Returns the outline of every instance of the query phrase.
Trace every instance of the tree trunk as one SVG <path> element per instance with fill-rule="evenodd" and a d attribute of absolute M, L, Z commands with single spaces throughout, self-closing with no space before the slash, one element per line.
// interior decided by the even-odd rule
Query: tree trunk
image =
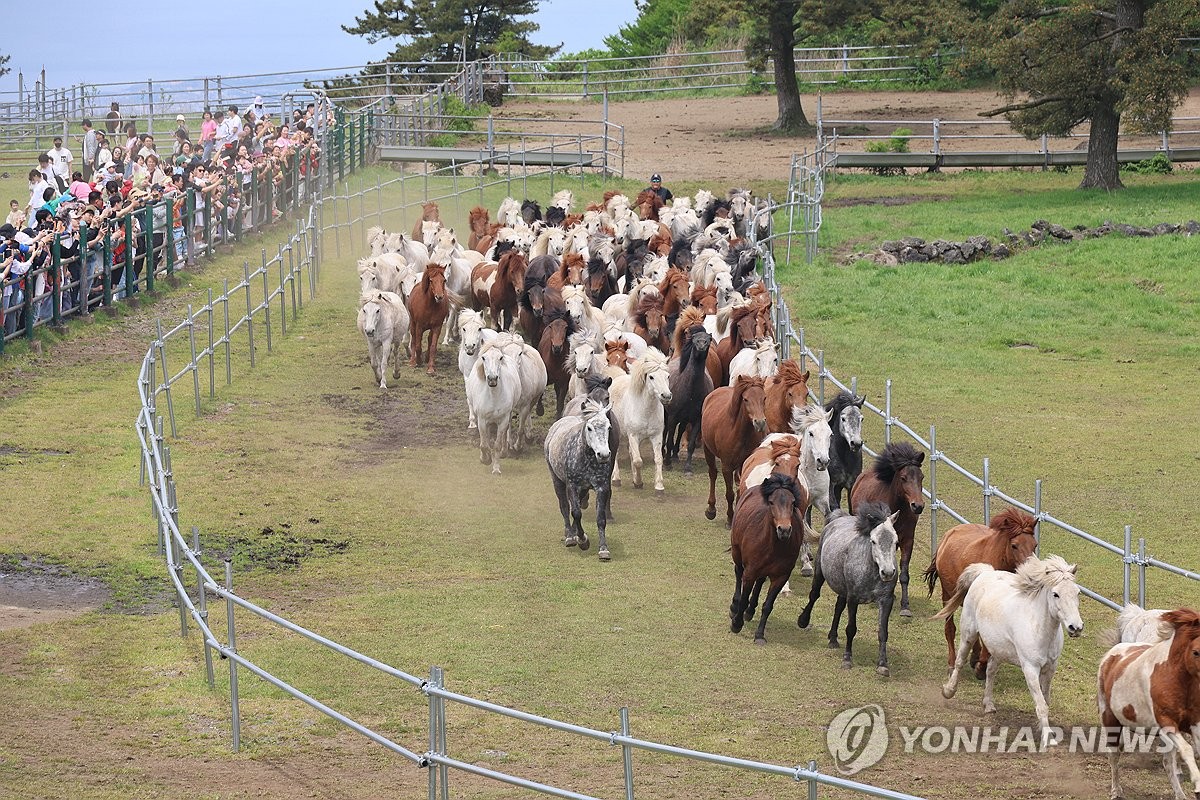
<path fill-rule="evenodd" d="M 1109 191 L 1124 188 L 1120 178 L 1117 151 L 1120 116 L 1113 107 L 1107 107 L 1095 112 L 1092 116 L 1084 178 L 1079 188 L 1099 188 Z"/>
<path fill-rule="evenodd" d="M 773 126 L 774 129 L 793 134 L 809 133 L 813 130 L 804 113 L 796 80 L 793 23 L 794 8 L 792 3 L 778 2 L 773 4 L 771 15 L 768 21 L 771 54 L 774 64 L 774 72 L 778 109 L 778 117 Z"/>

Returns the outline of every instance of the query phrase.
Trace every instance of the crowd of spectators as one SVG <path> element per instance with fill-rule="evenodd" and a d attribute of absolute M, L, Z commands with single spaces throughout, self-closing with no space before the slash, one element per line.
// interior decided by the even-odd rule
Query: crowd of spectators
<path fill-rule="evenodd" d="M 39 323 L 51 315 L 53 295 L 59 296 L 61 313 L 89 311 L 102 300 L 105 250 L 111 252 L 111 286 L 113 299 L 124 297 L 127 285 L 136 292 L 146 263 L 154 270 L 163 259 L 168 226 L 177 263 L 190 259 L 208 234 L 219 240 L 275 218 L 292 202 L 304 200 L 305 180 L 318 167 L 320 137 L 334 121 L 327 101 L 292 111 L 287 119 L 275 120 L 258 97 L 242 111 L 235 105 L 215 112 L 205 111 L 195 134 L 180 113 L 168 146 L 123 120 L 118 103 L 113 102 L 101 132 L 87 119 L 82 120 L 79 159 L 57 135 L 50 150 L 38 157 L 38 167 L 29 170 L 29 201 L 11 200 L 5 224 L 0 227 L 0 317 L 6 337 L 26 324 L 27 299 L 32 291 L 32 312 Z M 55 275 L 52 268 L 55 243 L 64 274 Z M 128 282 L 125 269 L 130 268 L 134 280 Z"/>

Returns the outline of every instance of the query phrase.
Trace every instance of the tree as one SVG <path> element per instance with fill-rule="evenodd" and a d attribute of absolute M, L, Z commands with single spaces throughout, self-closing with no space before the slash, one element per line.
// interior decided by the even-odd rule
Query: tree
<path fill-rule="evenodd" d="M 980 53 L 994 71 L 1000 87 L 1012 103 L 988 112 L 984 116 L 1006 115 L 1017 130 L 1027 136 L 1064 135 L 1085 122 L 1090 122 L 1087 162 L 1080 188 L 1122 189 L 1117 158 L 1118 133 L 1123 117 L 1129 130 L 1155 132 L 1169 128 L 1172 110 L 1181 103 L 1187 92 L 1186 62 L 1178 38 L 1200 29 L 1200 0 L 1058 0 L 1054 7 L 1038 0 L 1008 0 L 972 41 L 993 43 Z"/>
<path fill-rule="evenodd" d="M 11 71 L 11 70 L 7 65 L 10 59 L 9 55 L 0 54 L 0 76 L 4 75 Z"/>
<path fill-rule="evenodd" d="M 746 52 L 752 68 L 762 71 L 768 58 L 772 61 L 776 91 L 778 115 L 773 128 L 782 132 L 797 134 L 807 133 L 814 129 L 804 112 L 796 79 L 794 52 L 797 32 L 805 24 L 795 22 L 796 14 L 802 4 L 802 0 L 742 0 L 742 4 L 754 22 Z"/>
<path fill-rule="evenodd" d="M 535 45 L 527 37 L 540 27 L 534 22 L 517 20 L 536 13 L 540 0 L 375 0 L 374 8 L 355 18 L 355 26 L 341 26 L 347 33 L 364 36 L 370 43 L 392 39 L 401 40 L 388 56 L 388 60 L 404 62 L 442 62 L 471 61 L 496 53 L 497 43 L 502 43 L 509 52 L 517 51 L 536 59 L 549 58 L 559 47 Z"/>

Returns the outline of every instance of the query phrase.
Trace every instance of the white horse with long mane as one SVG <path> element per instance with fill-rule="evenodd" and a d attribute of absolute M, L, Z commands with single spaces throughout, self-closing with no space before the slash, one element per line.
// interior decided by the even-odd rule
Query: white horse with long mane
<path fill-rule="evenodd" d="M 665 408 L 672 396 L 669 386 L 669 369 L 667 356 L 652 346 L 630 366 L 630 373 L 615 377 L 610 388 L 610 394 L 621 432 L 626 437 L 635 489 L 642 486 L 642 460 L 640 445 L 642 440 L 650 439 L 655 465 L 655 490 L 660 495 L 664 494 L 662 441 L 665 421 Z M 620 469 L 619 462 L 614 466 L 613 485 L 620 485 Z"/>
<path fill-rule="evenodd" d="M 532 417 L 535 410 L 540 416 L 543 412 L 543 396 L 548 379 L 545 364 L 536 348 L 526 343 L 520 336 L 510 332 L 501 332 L 496 335 L 493 344 L 503 347 L 506 353 L 516 363 L 521 386 L 515 409 L 517 421 L 510 431 L 509 448 L 515 452 L 521 452 L 526 445 L 534 441 Z"/>
<path fill-rule="evenodd" d="M 485 345 L 466 378 L 466 391 L 469 405 L 475 413 L 480 437 L 480 458 L 482 463 L 491 463 L 491 474 L 501 474 L 500 459 L 507 452 L 509 433 L 513 413 L 516 409 L 521 388 L 518 368 L 513 358 L 506 353 L 503 347 L 494 342 Z"/>
<path fill-rule="evenodd" d="M 497 332 L 485 326 L 481 312 L 465 309 L 460 312 L 458 323 L 458 333 L 460 342 L 458 358 L 458 365 L 464 380 L 464 390 L 466 387 L 470 373 L 479 357 L 483 344 L 494 340 L 498 336 Z M 474 410 L 471 406 L 471 395 L 467 393 L 468 413 L 468 430 L 474 430 L 477 426 Z"/>
<path fill-rule="evenodd" d="M 1048 708 L 1051 684 L 1063 646 L 1063 626 L 1072 639 L 1080 635 L 1085 627 L 1079 611 L 1079 588 L 1075 578 L 1078 567 L 1053 554 L 1044 560 L 1032 555 L 1012 573 L 996 570 L 990 564 L 973 563 L 961 573 L 955 593 L 934 618 L 945 619 L 961 605 L 960 638 L 955 664 L 943 688 L 943 697 L 952 698 L 956 692 L 960 673 L 976 642 L 981 639 L 992 655 L 987 666 L 983 700 L 985 713 L 996 712 L 993 694 L 996 673 L 1001 663 L 1020 665 L 1033 701 L 1044 746 L 1054 734 L 1049 725 Z"/>
<path fill-rule="evenodd" d="M 606 320 L 603 312 L 592 304 L 584 288 L 580 286 L 569 285 L 563 287 L 562 292 L 563 303 L 571 318 L 576 330 L 585 332 L 596 348 L 603 347 Z"/>
<path fill-rule="evenodd" d="M 729 385 L 734 385 L 738 376 L 743 375 L 754 377 L 768 378 L 773 377 L 777 374 L 779 366 L 779 360 L 775 342 L 771 337 L 766 337 L 753 346 L 746 346 L 731 359 L 729 367 Z"/>
<path fill-rule="evenodd" d="M 370 364 L 381 389 L 387 389 L 386 372 L 389 357 L 394 361 L 393 379 L 398 379 L 400 365 L 399 348 L 409 340 L 410 316 L 400 296 L 390 292 L 372 290 L 360 296 L 357 324 L 367 343 Z"/>

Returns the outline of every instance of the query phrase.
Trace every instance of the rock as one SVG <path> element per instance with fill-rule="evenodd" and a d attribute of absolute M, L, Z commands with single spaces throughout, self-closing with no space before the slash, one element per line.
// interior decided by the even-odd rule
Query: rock
<path fill-rule="evenodd" d="M 1007 244 L 999 243 L 991 251 L 992 256 L 997 259 L 1003 259 L 1008 257 L 1012 254 L 1010 249 Z"/>
<path fill-rule="evenodd" d="M 1161 235 L 1174 234 L 1179 232 L 1181 226 L 1174 224 L 1165 222 L 1156 225 L 1151 229 L 1155 235 Z"/>
<path fill-rule="evenodd" d="M 973 236 L 968 238 L 968 242 L 975 247 L 975 249 L 985 254 L 990 253 L 992 246 L 991 240 L 985 236 Z"/>
<path fill-rule="evenodd" d="M 893 253 L 897 253 L 902 250 L 904 246 L 903 242 L 897 241 L 884 241 L 882 244 L 880 249 L 886 252 Z"/>
<path fill-rule="evenodd" d="M 1054 224 L 1050 224 L 1048 230 L 1050 235 L 1060 240 L 1069 240 L 1072 238 L 1071 234 L 1067 229 L 1060 225 Z"/>
<path fill-rule="evenodd" d="M 929 257 L 920 250 L 912 247 L 906 247 L 899 253 L 899 261 L 902 263 L 919 263 L 928 262 Z"/>
<path fill-rule="evenodd" d="M 932 259 L 938 257 L 938 250 L 931 244 L 926 244 L 925 246 L 920 248 L 920 252 L 928 259 Z"/>
<path fill-rule="evenodd" d="M 1200 223 L 1195 220 L 1190 220 L 1182 226 L 1182 230 L 1188 237 L 1200 233 Z"/>
<path fill-rule="evenodd" d="M 896 254 L 884 251 L 879 251 L 873 255 L 872 261 L 883 266 L 896 266 L 900 263 Z"/>
<path fill-rule="evenodd" d="M 924 239 L 917 237 L 906 237 L 901 240 L 902 245 L 905 247 L 917 249 L 921 248 L 926 244 Z"/>
<path fill-rule="evenodd" d="M 943 253 L 942 258 L 943 262 L 947 264 L 961 264 L 966 263 L 967 260 L 962 252 L 955 248 Z"/>
<path fill-rule="evenodd" d="M 1137 229 L 1133 226 L 1127 224 L 1120 223 L 1110 226 L 1115 230 L 1127 236 L 1133 236 L 1137 235 Z"/>
<path fill-rule="evenodd" d="M 958 249 L 965 261 L 970 261 L 977 251 L 976 247 L 969 241 L 960 244 Z"/>
<path fill-rule="evenodd" d="M 1052 224 L 1046 220 L 1037 220 L 1030 226 L 1032 230 L 1046 231 L 1052 227 Z"/>

